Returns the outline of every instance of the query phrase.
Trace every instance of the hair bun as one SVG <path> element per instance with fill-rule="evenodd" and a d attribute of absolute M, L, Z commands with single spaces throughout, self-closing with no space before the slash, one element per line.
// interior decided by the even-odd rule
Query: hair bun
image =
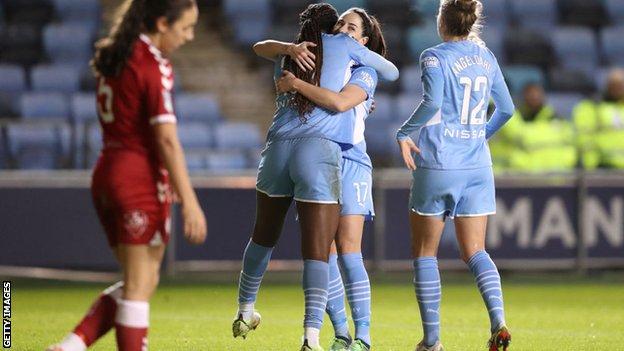
<path fill-rule="evenodd" d="M 475 13 L 477 8 L 477 4 L 478 2 L 474 0 L 455 0 L 454 5 L 460 10 L 464 12 L 473 13 Z"/>

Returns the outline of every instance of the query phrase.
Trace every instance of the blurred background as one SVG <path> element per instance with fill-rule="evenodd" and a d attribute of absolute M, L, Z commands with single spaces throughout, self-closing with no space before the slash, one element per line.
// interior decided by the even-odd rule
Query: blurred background
<path fill-rule="evenodd" d="M 624 268 L 624 70 L 624 0 L 483 0 L 485 19 L 482 37 L 496 56 L 515 99 L 517 114 L 490 143 L 497 177 L 498 215 L 490 217 L 488 248 L 503 270 L 586 270 Z M 0 246 L 0 265 L 6 274 L 33 274 L 32 267 L 110 272 L 116 269 L 90 202 L 89 174 L 102 146 L 94 95 L 95 83 L 88 65 L 94 41 L 108 33 L 111 17 L 121 0 L 0 0 Z M 310 1 L 294 0 L 198 0 L 200 16 L 195 39 L 172 57 L 177 77 L 174 100 L 180 138 L 210 225 L 207 245 L 192 248 L 177 236 L 168 251 L 166 271 L 239 270 L 242 251 L 251 231 L 255 214 L 255 173 L 264 139 L 274 111 L 272 64 L 254 56 L 250 45 L 267 38 L 291 41 L 297 31 L 298 15 Z M 391 59 L 402 71 L 398 82 L 380 84 L 375 95 L 376 109 L 367 122 L 366 139 L 375 167 L 374 195 L 378 217 L 366 227 L 365 257 L 377 270 L 410 269 L 406 205 L 411 174 L 402 168 L 394 137 L 395 131 L 420 102 L 422 91 L 418 61 L 421 51 L 440 42 L 435 23 L 439 0 L 332 0 L 340 13 L 352 6 L 362 6 L 381 20 Z M 298 227 L 291 212 L 275 257 L 272 269 L 297 269 L 299 256 Z M 461 268 L 450 221 L 441 247 L 442 267 Z"/>

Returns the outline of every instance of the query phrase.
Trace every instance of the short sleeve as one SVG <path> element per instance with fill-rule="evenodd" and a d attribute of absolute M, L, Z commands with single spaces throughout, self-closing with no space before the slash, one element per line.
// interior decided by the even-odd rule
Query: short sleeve
<path fill-rule="evenodd" d="M 174 84 L 174 79 L 171 64 L 162 62 L 155 68 L 149 68 L 145 78 L 145 99 L 146 109 L 150 125 L 165 123 L 176 123 L 177 119 L 173 111 L 172 91 Z"/>
<path fill-rule="evenodd" d="M 377 86 L 378 78 L 377 74 L 375 70 L 369 67 L 359 67 L 354 70 L 349 81 L 346 85 L 355 85 L 363 89 L 367 94 L 368 98 L 372 97 Z"/>

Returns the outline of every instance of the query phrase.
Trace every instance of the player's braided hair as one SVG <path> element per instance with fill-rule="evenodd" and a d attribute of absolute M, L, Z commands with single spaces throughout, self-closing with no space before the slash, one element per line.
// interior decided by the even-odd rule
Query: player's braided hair
<path fill-rule="evenodd" d="M 120 8 L 114 24 L 108 36 L 98 41 L 95 46 L 95 53 L 91 65 L 96 74 L 108 77 L 119 75 L 129 57 L 132 53 L 133 44 L 142 31 L 155 32 L 157 19 L 164 16 L 169 24 L 176 22 L 181 16 L 183 12 L 195 5 L 195 0 L 126 0 Z"/>
<path fill-rule="evenodd" d="M 381 27 L 381 24 L 375 16 L 369 14 L 365 9 L 357 7 L 353 7 L 346 11 L 349 12 L 353 12 L 359 15 L 362 20 L 363 26 L 363 36 L 368 37 L 368 41 L 365 46 L 371 50 L 385 57 L 387 54 L 387 48 L 386 44 Z"/>
<path fill-rule="evenodd" d="M 477 39 L 480 33 L 482 16 L 482 3 L 478 0 L 442 0 L 440 7 L 440 15 L 443 26 L 444 34 L 457 37 L 471 37 L 471 39 Z"/>
<path fill-rule="evenodd" d="M 330 33 L 338 19 L 338 15 L 336 9 L 331 5 L 326 3 L 310 4 L 299 16 L 300 30 L 296 39 L 296 43 L 300 43 L 306 41 L 315 43 L 317 47 L 307 47 L 316 56 L 315 63 L 315 69 L 312 71 L 303 71 L 299 67 L 290 57 L 286 57 L 285 62 L 285 68 L 292 72 L 298 78 L 312 84 L 319 86 L 321 77 L 321 73 L 323 62 L 323 46 L 321 33 Z M 297 93 L 290 102 L 292 107 L 297 111 L 301 118 L 305 121 L 305 116 L 311 112 L 315 106 L 314 103 L 301 94 Z"/>

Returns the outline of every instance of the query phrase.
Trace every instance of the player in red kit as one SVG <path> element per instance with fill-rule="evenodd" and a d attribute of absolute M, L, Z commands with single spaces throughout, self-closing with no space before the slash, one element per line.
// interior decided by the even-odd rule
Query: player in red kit
<path fill-rule="evenodd" d="M 172 67 L 167 57 L 184 43 L 193 39 L 198 10 L 194 0 L 127 0 L 109 36 L 98 42 L 92 65 L 98 81 L 97 92 L 97 108 L 103 135 L 103 150 L 94 170 L 91 189 L 95 208 L 106 233 L 108 241 L 122 269 L 123 280 L 106 289 L 95 302 L 85 317 L 62 342 L 47 349 L 54 351 L 83 351 L 114 327 L 119 351 L 143 351 L 147 349 L 147 331 L 149 323 L 149 301 L 159 282 L 159 272 L 170 229 L 169 212 L 173 190 L 180 199 L 185 237 L 192 243 L 200 245 L 206 238 L 206 221 L 189 179 L 182 149 L 177 137 L 176 118 L 173 110 L 171 93 L 174 83 Z"/>

